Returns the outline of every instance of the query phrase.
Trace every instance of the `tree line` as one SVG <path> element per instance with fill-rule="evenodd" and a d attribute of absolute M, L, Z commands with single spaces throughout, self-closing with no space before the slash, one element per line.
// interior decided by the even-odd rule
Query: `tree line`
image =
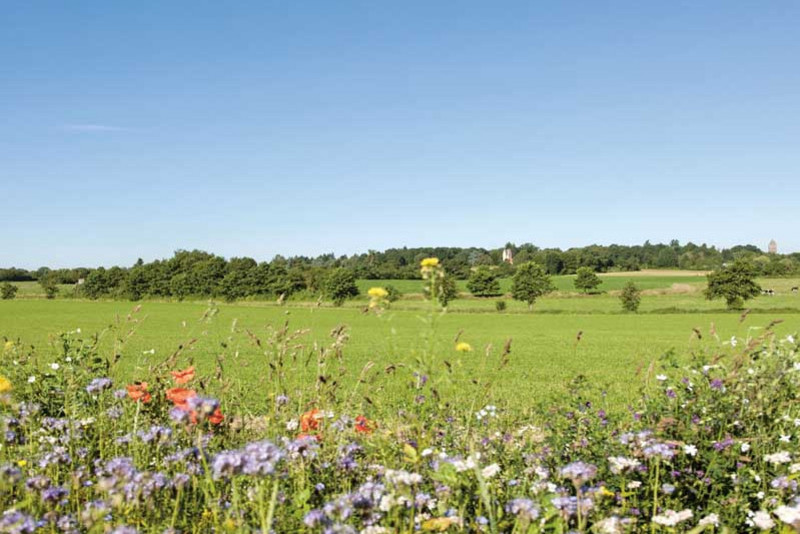
<path fill-rule="evenodd" d="M 674 240 L 668 244 L 590 246 L 565 250 L 540 248 L 531 244 L 515 245 L 510 243 L 499 249 L 440 247 L 398 248 L 339 257 L 329 253 L 314 257 L 296 256 L 288 258 L 277 256 L 270 261 L 259 262 L 249 257 L 226 258 L 199 250 L 179 250 L 169 259 L 145 262 L 140 259 L 131 267 L 57 269 L 45 267 L 32 271 L 12 267 L 0 269 L 0 282 L 37 281 L 50 291 L 59 284 L 75 284 L 81 296 L 89 298 L 109 297 L 136 300 L 143 298 L 167 298 L 214 297 L 232 300 L 247 298 L 287 298 L 297 295 L 314 296 L 326 293 L 326 285 L 335 270 L 344 269 L 355 279 L 420 279 L 419 263 L 425 258 L 436 257 L 446 266 L 448 276 L 453 279 L 470 280 L 468 288 L 476 296 L 491 296 L 499 293 L 496 278 L 513 276 L 519 266 L 532 262 L 540 266 L 546 275 L 580 274 L 582 279 L 590 272 L 633 271 L 645 268 L 669 268 L 715 270 L 735 260 L 747 260 L 759 276 L 786 276 L 800 273 L 800 254 L 767 254 L 751 244 L 722 249 L 707 245 L 681 244 Z M 510 248 L 514 255 L 514 266 L 502 261 L 503 248 Z"/>

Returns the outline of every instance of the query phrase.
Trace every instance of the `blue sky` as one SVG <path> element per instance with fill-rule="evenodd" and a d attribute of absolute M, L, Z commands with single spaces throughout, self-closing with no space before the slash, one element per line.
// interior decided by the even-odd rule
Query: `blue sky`
<path fill-rule="evenodd" d="M 169 256 L 178 248 L 203 248 L 226 256 L 245 255 L 267 260 L 276 254 L 350 253 L 396 246 L 442 245 L 499 247 L 507 241 L 561 247 L 677 239 L 726 246 L 747 241 L 764 247 L 774 237 L 783 251 L 799 251 L 798 210 L 800 203 L 800 2 L 758 2 L 233 2 L 188 2 L 7 2 L 0 6 L 0 179 L 0 264 L 26 267 L 123 264 Z"/>

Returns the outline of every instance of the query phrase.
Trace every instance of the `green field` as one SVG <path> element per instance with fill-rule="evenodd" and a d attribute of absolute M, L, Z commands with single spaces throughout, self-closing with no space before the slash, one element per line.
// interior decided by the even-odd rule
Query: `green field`
<path fill-rule="evenodd" d="M 719 303 L 709 303 L 709 313 L 642 313 L 634 315 L 585 312 L 603 306 L 612 307 L 613 297 L 544 298 L 536 309 L 547 310 L 551 305 L 565 313 L 449 313 L 437 316 L 430 346 L 422 301 L 419 309 L 391 309 L 380 317 L 362 312 L 362 305 L 339 308 L 292 305 L 283 307 L 266 303 L 214 304 L 212 318 L 204 317 L 210 306 L 205 303 L 144 302 L 133 316 L 134 303 L 103 301 L 21 299 L 0 302 L 0 337 L 14 338 L 38 347 L 40 354 L 46 354 L 53 333 L 81 329 L 81 336 L 103 331 L 102 354 L 112 356 L 116 341 L 135 327 L 135 333 L 116 350 L 123 355 L 114 374 L 124 380 L 147 379 L 147 367 L 166 358 L 180 346 L 196 340 L 187 351 L 202 372 L 212 374 L 217 357 L 237 378 L 237 386 L 247 404 L 255 408 L 269 400 L 259 393 L 259 385 L 267 375 L 265 350 L 270 333 L 288 323 L 291 330 L 309 329 L 296 343 L 300 361 L 313 353 L 314 343 L 329 344 L 329 332 L 338 325 L 348 325 L 350 341 L 345 345 L 343 363 L 336 365 L 336 377 L 342 387 L 352 389 L 363 366 L 374 361 L 370 385 L 362 385 L 377 403 L 391 405 L 398 389 L 405 387 L 417 357 L 432 346 L 433 373 L 442 380 L 440 390 L 458 402 L 467 402 L 479 392 L 472 378 L 495 381 L 493 400 L 523 409 L 562 395 L 571 379 L 582 374 L 598 391 L 605 390 L 610 408 L 620 408 L 635 396 L 644 379 L 636 371 L 673 349 L 683 357 L 697 350 L 709 350 L 733 336 L 745 337 L 776 318 L 784 321 L 776 330 L 784 334 L 796 331 L 800 323 L 800 312 L 770 311 L 767 305 L 791 296 L 754 299 L 761 313 L 752 313 L 741 322 L 740 314 L 721 311 Z M 698 296 L 655 295 L 645 298 L 644 307 L 695 306 L 703 302 Z M 289 374 L 291 387 L 297 392 L 315 382 L 316 371 L 298 362 Z M 510 364 L 498 371 L 498 354 L 507 338 L 513 339 Z M 453 341 L 458 333 L 475 348 L 471 353 L 456 353 Z M 390 363 L 398 366 L 396 374 L 386 374 L 384 370 Z M 257 347 L 248 331 L 264 342 Z M 471 301 L 456 301 L 455 310 Z M 695 328 L 704 336 L 700 341 L 693 332 Z M 713 324 L 719 339 L 709 334 Z M 567 314 L 566 303 L 574 304 Z"/>

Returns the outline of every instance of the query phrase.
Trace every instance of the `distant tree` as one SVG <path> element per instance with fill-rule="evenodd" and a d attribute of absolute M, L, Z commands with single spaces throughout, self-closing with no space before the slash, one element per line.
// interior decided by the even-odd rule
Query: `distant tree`
<path fill-rule="evenodd" d="M 442 308 L 446 308 L 450 302 L 458 297 L 458 291 L 454 275 L 447 273 L 444 277 L 439 280 L 439 285 L 437 289 L 437 299 Z"/>
<path fill-rule="evenodd" d="M 340 306 L 349 298 L 358 296 L 359 292 L 353 272 L 349 269 L 340 267 L 332 270 L 326 279 L 325 284 L 325 294 L 333 301 L 336 306 Z"/>
<path fill-rule="evenodd" d="M 574 280 L 574 285 L 576 289 L 584 291 L 586 293 L 595 289 L 603 282 L 592 269 L 588 267 L 581 267 L 577 269 L 576 276 Z"/>
<path fill-rule="evenodd" d="M 0 284 L 0 297 L 4 300 L 9 300 L 14 299 L 18 290 L 18 286 L 11 284 L 7 282 L 2 283 L 4 284 Z"/>
<path fill-rule="evenodd" d="M 59 289 L 54 278 L 48 274 L 39 278 L 39 284 L 42 288 L 44 292 L 47 299 L 54 299 L 59 291 Z"/>
<path fill-rule="evenodd" d="M 84 283 L 81 287 L 81 292 L 88 298 L 93 300 L 108 294 L 110 290 L 110 282 L 105 268 L 100 267 L 90 272 L 86 277 Z"/>
<path fill-rule="evenodd" d="M 489 269 L 485 267 L 480 267 L 473 271 L 466 285 L 468 290 L 475 296 L 480 297 L 491 297 L 501 295 L 500 285 L 496 275 Z"/>
<path fill-rule="evenodd" d="M 718 298 L 725 298 L 728 309 L 737 309 L 742 307 L 745 301 L 760 294 L 761 288 L 755 281 L 757 270 L 751 262 L 744 260 L 736 260 L 731 265 L 707 274 L 708 284 L 704 294 L 709 301 Z"/>
<path fill-rule="evenodd" d="M 389 284 L 384 287 L 388 294 L 387 295 L 386 300 L 391 303 L 391 302 L 395 302 L 401 298 L 402 294 L 399 289 L 394 286 Z"/>
<path fill-rule="evenodd" d="M 555 288 L 542 266 L 534 262 L 528 262 L 518 266 L 513 277 L 511 290 L 512 296 L 515 300 L 526 302 L 530 311 L 536 299 L 548 293 L 552 292 Z"/>
<path fill-rule="evenodd" d="M 633 281 L 629 280 L 625 285 L 620 295 L 620 301 L 621 301 L 623 310 L 630 312 L 635 312 L 638 310 L 641 300 L 640 291 Z"/>

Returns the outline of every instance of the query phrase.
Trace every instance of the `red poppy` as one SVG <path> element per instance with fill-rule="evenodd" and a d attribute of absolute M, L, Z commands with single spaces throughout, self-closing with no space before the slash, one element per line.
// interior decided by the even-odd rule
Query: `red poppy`
<path fill-rule="evenodd" d="M 221 424 L 224 419 L 224 416 L 219 408 L 215 408 L 217 409 L 206 419 L 212 424 L 217 425 Z"/>
<path fill-rule="evenodd" d="M 375 427 L 377 426 L 375 422 L 368 419 L 362 415 L 358 415 L 355 420 L 355 431 L 359 433 L 363 433 L 368 434 L 372 433 Z"/>
<path fill-rule="evenodd" d="M 151 395 L 148 391 L 148 385 L 145 381 L 129 385 L 126 387 L 128 395 L 131 399 L 137 402 L 148 403 L 152 399 Z"/>
<path fill-rule="evenodd" d="M 171 371 L 171 374 L 176 384 L 179 385 L 185 384 L 189 382 L 194 379 L 195 375 L 195 369 L 193 365 L 183 370 Z"/>
<path fill-rule="evenodd" d="M 186 408 L 188 400 L 196 396 L 196 391 L 190 389 L 180 388 L 177 387 L 166 390 L 166 398 L 170 401 L 177 407 Z"/>
<path fill-rule="evenodd" d="M 306 412 L 301 416 L 300 421 L 300 427 L 303 432 L 308 432 L 312 430 L 318 430 L 319 428 L 320 420 L 322 420 L 323 416 L 318 409 L 313 409 Z"/>

